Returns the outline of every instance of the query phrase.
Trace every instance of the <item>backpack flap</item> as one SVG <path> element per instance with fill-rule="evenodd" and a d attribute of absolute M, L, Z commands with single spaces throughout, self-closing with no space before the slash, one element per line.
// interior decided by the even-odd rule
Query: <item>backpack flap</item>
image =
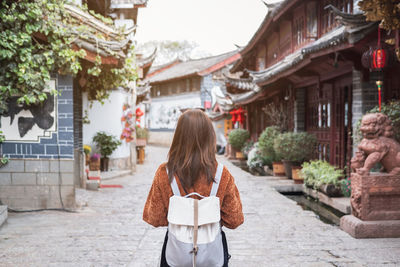
<path fill-rule="evenodd" d="M 194 208 L 194 199 L 190 198 L 186 198 L 173 195 L 175 196 L 170 197 L 169 203 L 168 216 L 168 222 L 173 224 L 178 225 L 194 226 L 194 220 L 193 216 Z M 220 205 L 219 198 L 214 196 L 210 196 L 203 199 L 199 201 L 199 219 L 198 225 L 201 226 L 202 225 L 216 223 L 220 221 Z"/>

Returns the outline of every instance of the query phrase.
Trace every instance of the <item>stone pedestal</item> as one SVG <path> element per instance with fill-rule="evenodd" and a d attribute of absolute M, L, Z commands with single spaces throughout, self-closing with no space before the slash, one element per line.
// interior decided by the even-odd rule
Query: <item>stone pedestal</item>
<path fill-rule="evenodd" d="M 352 196 L 351 195 L 352 214 L 360 219 L 364 221 L 389 220 L 400 220 L 400 175 L 392 175 L 380 173 L 373 174 L 366 176 L 362 176 L 352 172 L 351 180 Z"/>
<path fill-rule="evenodd" d="M 340 225 L 341 229 L 348 233 L 355 238 L 387 238 L 400 237 L 400 176 L 379 173 L 363 176 L 352 172 L 351 180 L 352 194 L 351 199 L 352 215 L 348 215 L 341 218 Z"/>
<path fill-rule="evenodd" d="M 392 220 L 370 221 L 364 221 L 352 215 L 346 215 L 341 218 L 340 223 L 340 228 L 355 238 L 400 238 L 400 220 Z"/>

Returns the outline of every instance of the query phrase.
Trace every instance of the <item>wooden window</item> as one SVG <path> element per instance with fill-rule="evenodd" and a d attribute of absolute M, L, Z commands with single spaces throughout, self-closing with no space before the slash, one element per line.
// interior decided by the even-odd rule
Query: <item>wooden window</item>
<path fill-rule="evenodd" d="M 267 55 L 267 65 L 269 66 L 275 63 L 278 59 L 279 45 L 279 40 L 278 35 L 275 31 L 268 39 L 267 44 L 268 42 Z"/>
<path fill-rule="evenodd" d="M 298 49 L 304 43 L 306 39 L 305 26 L 305 22 L 304 5 L 301 5 L 301 6 L 297 8 L 294 10 L 293 23 L 293 38 L 292 36 L 294 50 Z"/>
<path fill-rule="evenodd" d="M 318 28 L 317 27 L 318 23 L 317 18 L 317 3 L 316 1 L 312 1 L 312 2 L 307 3 L 307 11 L 306 9 L 307 15 L 307 38 L 314 40 L 318 37 L 318 31 L 317 33 Z"/>
<path fill-rule="evenodd" d="M 280 58 L 285 56 L 291 52 L 291 21 L 287 20 L 280 22 L 279 35 L 279 40 L 280 54 Z"/>
<path fill-rule="evenodd" d="M 266 49 L 263 45 L 259 47 L 257 55 L 257 60 L 256 64 L 258 72 L 259 71 L 265 69 L 266 53 Z"/>

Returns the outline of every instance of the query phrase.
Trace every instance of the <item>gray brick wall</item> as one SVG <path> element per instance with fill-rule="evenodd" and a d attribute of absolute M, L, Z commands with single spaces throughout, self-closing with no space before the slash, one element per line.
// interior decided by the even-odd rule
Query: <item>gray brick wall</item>
<path fill-rule="evenodd" d="M 297 88 L 296 91 L 296 100 L 294 104 L 294 131 L 296 132 L 300 132 L 305 131 L 305 93 L 306 89 L 304 88 Z"/>
<path fill-rule="evenodd" d="M 4 204 L 14 209 L 34 209 L 57 208 L 61 208 L 60 193 L 61 192 L 62 201 L 65 207 L 70 208 L 75 207 L 74 171 L 72 159 L 10 159 L 9 163 L 0 169 L 0 204 Z"/>
<path fill-rule="evenodd" d="M 73 147 L 74 143 L 73 132 L 73 81 L 72 77 L 58 75 L 56 81 L 56 87 L 59 93 L 57 100 L 58 117 L 56 121 L 57 125 L 57 132 L 53 133 L 51 137 L 44 137 L 40 138 L 39 142 L 34 143 L 20 142 L 5 142 L 0 145 L 0 151 L 5 155 L 11 158 L 42 159 L 50 158 L 54 159 L 61 158 L 73 158 Z"/>
<path fill-rule="evenodd" d="M 371 72 L 369 76 L 369 81 L 364 81 L 362 72 L 353 69 L 353 93 L 352 114 L 353 112 L 352 124 L 354 130 L 357 123 L 365 113 L 374 107 L 378 105 L 378 92 L 376 82 L 378 79 L 378 73 Z"/>
<path fill-rule="evenodd" d="M 224 88 L 226 84 L 221 81 L 218 81 L 213 79 L 213 73 L 212 73 L 202 77 L 201 82 L 201 88 L 200 92 L 201 96 L 201 104 L 203 108 L 204 106 L 204 102 L 207 101 L 212 101 L 211 94 L 211 90 L 214 86 L 218 86 L 222 88 Z"/>

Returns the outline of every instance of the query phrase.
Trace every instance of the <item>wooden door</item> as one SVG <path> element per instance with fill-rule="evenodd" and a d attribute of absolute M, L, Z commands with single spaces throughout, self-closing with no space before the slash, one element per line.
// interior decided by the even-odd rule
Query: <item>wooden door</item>
<path fill-rule="evenodd" d="M 351 98 L 352 90 L 351 77 L 340 79 L 335 79 L 335 81 L 327 82 L 322 84 L 320 89 L 315 86 L 307 88 L 306 128 L 307 132 L 315 135 L 318 141 L 316 152 L 316 158 L 327 161 L 332 164 L 341 168 L 347 166 L 351 156 L 351 118 Z"/>

